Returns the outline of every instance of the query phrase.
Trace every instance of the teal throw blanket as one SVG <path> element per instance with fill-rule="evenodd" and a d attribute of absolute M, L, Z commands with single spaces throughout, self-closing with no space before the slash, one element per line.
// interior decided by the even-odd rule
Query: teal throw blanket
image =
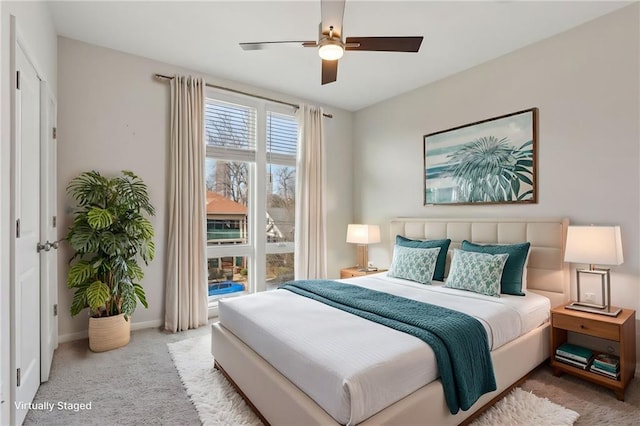
<path fill-rule="evenodd" d="M 496 390 L 496 384 L 486 332 L 480 322 L 473 317 L 457 311 L 361 287 L 328 280 L 301 280 L 286 283 L 280 287 L 361 317 L 409 334 L 419 338 L 431 346 L 435 354 L 448 408 L 452 414 L 456 414 L 460 409 L 467 410 L 485 393 Z"/>

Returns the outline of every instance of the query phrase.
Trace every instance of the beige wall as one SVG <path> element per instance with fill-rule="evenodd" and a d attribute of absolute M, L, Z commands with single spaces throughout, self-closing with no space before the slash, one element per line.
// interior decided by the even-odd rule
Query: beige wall
<path fill-rule="evenodd" d="M 15 16 L 20 38 L 41 79 L 48 82 L 54 94 L 57 93 L 57 37 L 47 5 L 42 2 L 14 2 L 0 1 L 0 8 L 0 348 L 0 400 L 4 401 L 0 407 L 0 424 L 9 424 L 10 354 L 10 277 L 9 273 L 10 259 L 10 184 L 10 99 L 12 88 L 10 82 L 10 15 Z"/>
<path fill-rule="evenodd" d="M 637 3 L 589 23 L 437 82 L 357 112 L 355 119 L 354 172 L 355 218 L 364 222 L 384 224 L 394 216 L 455 217 L 519 217 L 532 216 L 567 217 L 575 224 L 619 224 L 623 232 L 624 264 L 613 269 L 613 304 L 640 309 L 640 130 L 640 85 L 639 7 Z M 423 206 L 423 135 L 531 107 L 539 107 L 538 169 L 539 201 L 536 205 Z M 370 258 L 380 265 L 388 265 L 391 260 L 387 234 L 384 242 L 370 248 Z"/>
<path fill-rule="evenodd" d="M 152 201 L 158 212 L 153 220 L 156 232 L 156 258 L 147 269 L 143 284 L 146 290 L 149 309 L 139 307 L 133 317 L 133 325 L 139 327 L 164 323 L 164 286 L 167 227 L 167 157 L 169 138 L 169 89 L 167 83 L 155 81 L 153 75 L 157 73 L 166 75 L 195 73 L 193 71 L 61 37 L 59 41 L 59 106 L 58 119 L 59 215 L 62 229 L 66 229 L 70 222 L 71 205 L 65 194 L 65 188 L 70 179 L 83 171 L 93 169 L 108 173 L 130 168 L 148 184 Z M 351 164 L 352 113 L 332 108 L 324 108 L 335 117 L 324 121 L 327 156 L 327 196 L 328 214 L 331 219 L 328 235 L 329 247 L 328 268 L 334 277 L 338 276 L 339 268 L 345 266 L 341 259 L 352 255 L 349 247 L 342 243 L 347 224 L 352 217 Z M 66 288 L 67 261 L 71 252 L 65 244 L 61 254 L 59 269 L 59 333 L 62 341 L 83 336 L 87 327 L 87 317 L 81 314 L 72 319 L 68 313 L 72 292 Z M 243 86 L 204 75 L 207 82 L 296 103 L 301 100 L 255 88 Z"/>

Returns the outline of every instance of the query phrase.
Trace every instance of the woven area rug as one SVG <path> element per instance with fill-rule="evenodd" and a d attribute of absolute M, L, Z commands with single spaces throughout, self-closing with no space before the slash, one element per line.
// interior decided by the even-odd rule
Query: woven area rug
<path fill-rule="evenodd" d="M 210 351 L 210 334 L 168 344 L 169 351 L 187 392 L 197 411 L 204 425 L 234 426 L 238 425 L 262 425 L 261 422 L 240 396 L 219 371 L 213 368 L 213 358 Z M 536 396 L 532 393 L 516 388 L 471 424 L 475 426 L 534 426 L 550 426 L 573 425 L 579 415 L 573 411 Z"/>

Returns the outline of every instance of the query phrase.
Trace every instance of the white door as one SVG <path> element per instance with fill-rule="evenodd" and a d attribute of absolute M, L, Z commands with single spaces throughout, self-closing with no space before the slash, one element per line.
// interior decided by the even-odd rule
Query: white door
<path fill-rule="evenodd" d="M 40 241 L 42 245 L 40 252 L 40 287 L 41 305 L 40 332 L 41 366 L 40 374 L 41 382 L 48 381 L 54 351 L 57 346 L 58 331 L 57 322 L 57 255 L 58 251 L 56 218 L 57 198 L 56 189 L 57 173 L 56 112 L 56 101 L 46 82 L 41 82 L 40 88 L 41 107 L 41 136 L 40 157 L 41 161 L 40 204 Z"/>
<path fill-rule="evenodd" d="M 14 263 L 12 292 L 13 302 L 12 322 L 13 374 L 13 406 L 15 410 L 13 420 L 14 424 L 21 424 L 28 410 L 25 405 L 32 401 L 40 383 L 40 259 L 36 248 L 40 238 L 40 162 L 39 158 L 40 144 L 40 81 L 34 68 L 27 58 L 18 42 L 15 52 L 16 81 L 14 109 L 12 191 L 12 213 L 14 236 Z"/>

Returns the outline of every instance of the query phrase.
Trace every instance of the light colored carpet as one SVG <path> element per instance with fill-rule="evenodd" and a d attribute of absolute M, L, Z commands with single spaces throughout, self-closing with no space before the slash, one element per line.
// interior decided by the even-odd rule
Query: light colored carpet
<path fill-rule="evenodd" d="M 203 424 L 220 426 L 229 425 L 262 425 L 260 421 L 219 371 L 213 369 L 213 358 L 210 353 L 210 336 L 201 336 L 167 345 L 185 387 L 197 410 Z M 553 426 L 573 425 L 579 415 L 574 411 L 567 409 L 544 398 L 540 398 L 532 393 L 516 388 L 509 394 L 474 422 L 472 426 L 555 425 Z"/>
<path fill-rule="evenodd" d="M 640 426 L 640 379 L 636 376 L 627 387 L 624 402 L 616 399 L 614 392 L 606 388 L 567 374 L 557 377 L 553 375 L 550 367 L 546 366 L 535 371 L 521 386 L 525 390 L 530 391 L 539 396 L 544 397 L 563 406 L 578 412 L 580 416 L 576 422 L 576 426 L 599 426 L 603 425 L 620 426 Z"/>
<path fill-rule="evenodd" d="M 30 410 L 23 424 L 62 425 L 87 425 L 91 424 L 112 425 L 199 425 L 200 421 L 197 413 L 186 393 L 168 351 L 167 342 L 202 335 L 210 336 L 210 327 L 203 327 L 186 333 L 168 334 L 156 329 L 137 330 L 132 332 L 131 342 L 125 347 L 102 353 L 89 352 L 87 339 L 60 344 L 54 355 L 50 380 L 41 385 L 34 399 L 35 403 L 51 402 L 84 403 L 91 402 L 91 410 L 76 411 L 55 409 L 51 411 Z"/>
<path fill-rule="evenodd" d="M 93 424 L 110 425 L 197 425 L 201 424 L 196 408 L 189 398 L 171 358 L 167 344 L 203 336 L 206 343 L 202 350 L 190 354 L 194 359 L 200 356 L 210 356 L 210 327 L 206 326 L 195 330 L 173 334 L 167 334 L 158 329 L 137 330 L 132 332 L 131 342 L 126 347 L 100 354 L 89 352 L 87 340 L 64 343 L 55 352 L 50 380 L 41 386 L 35 398 L 34 403 L 53 402 L 92 402 L 92 409 L 88 411 L 55 410 L 51 412 L 32 410 L 28 414 L 24 424 L 62 425 L 69 426 Z M 576 426 L 606 425 L 625 426 L 640 426 L 640 380 L 635 377 L 627 389 L 625 402 L 617 401 L 612 391 L 568 375 L 556 377 L 551 374 L 551 369 L 545 366 L 536 370 L 520 388 L 580 413 Z"/>

